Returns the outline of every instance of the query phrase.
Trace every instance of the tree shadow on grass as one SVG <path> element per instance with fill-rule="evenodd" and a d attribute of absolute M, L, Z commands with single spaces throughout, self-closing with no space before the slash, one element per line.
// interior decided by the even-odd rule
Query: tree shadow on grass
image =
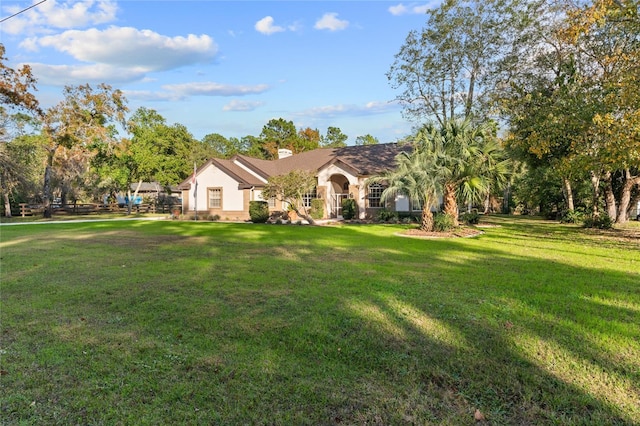
<path fill-rule="evenodd" d="M 389 245 L 388 236 L 363 235 L 343 229 L 335 234 L 337 247 L 344 233 L 351 244 L 346 253 L 332 254 L 330 244 L 324 250 L 307 248 L 315 233 L 303 232 L 299 242 L 283 231 L 291 255 L 278 261 L 280 271 L 294 272 L 295 280 L 308 280 L 324 289 L 326 294 L 296 300 L 308 314 L 295 320 L 305 325 L 316 315 L 314 303 L 321 298 L 339 298 L 336 326 L 324 325 L 329 347 L 344 346 L 334 361 L 342 360 L 346 368 L 378 387 L 388 384 L 389 393 L 379 389 L 380 398 L 387 397 L 407 387 L 415 399 L 426 385 L 430 396 L 441 399 L 440 412 L 431 404 L 421 406 L 417 400 L 405 401 L 398 395 L 385 420 L 397 421 L 405 403 L 413 407 L 404 414 L 428 420 L 450 419 L 450 409 L 480 408 L 498 423 L 534 423 L 547 422 L 632 424 L 638 413 L 636 393 L 640 387 L 638 377 L 638 328 L 635 319 L 639 308 L 637 274 L 586 268 L 456 241 L 427 242 L 406 242 Z M 412 320 L 403 317 L 403 307 L 424 323 L 432 322 L 465 342 L 461 348 L 435 337 Z M 365 402 L 351 413 L 353 421 L 376 418 L 376 410 Z M 631 301 L 626 307 L 614 305 L 624 300 Z M 265 275 L 264 288 L 273 285 Z M 462 261 L 453 253 L 466 252 Z M 349 409 L 338 410 L 343 419 Z M 237 279 L 243 276 L 236 270 L 232 275 Z M 383 273 L 396 268 L 396 274 Z M 423 384 L 418 378 L 432 380 Z M 604 305 L 599 300 L 614 301 Z M 359 342 L 349 350 L 349 343 Z M 364 392 L 357 387 L 350 392 Z M 327 279 L 338 285 L 326 284 Z"/>
<path fill-rule="evenodd" d="M 256 226 L 221 224 L 168 224 L 136 225 L 140 235 L 114 245 L 111 233 L 77 240 L 91 249 L 107 244 L 115 265 L 123 258 L 132 270 L 154 261 L 170 259 L 171 265 L 145 269 L 145 275 L 126 282 L 128 270 L 101 271 L 98 282 L 73 284 L 85 296 L 62 308 L 67 318 L 91 308 L 95 317 L 115 318 L 120 314 L 124 321 L 102 324 L 105 341 L 115 341 L 126 331 L 139 337 L 121 363 L 99 378 L 103 383 L 131 380 L 137 375 L 147 379 L 131 386 L 151 408 L 145 409 L 116 398 L 114 389 L 103 399 L 143 413 L 168 405 L 175 409 L 173 420 L 217 418 L 231 422 L 286 423 L 471 423 L 476 408 L 493 424 L 633 424 L 638 417 L 640 331 L 636 320 L 640 307 L 637 273 L 611 268 L 595 268 L 510 250 L 508 235 L 497 244 L 491 234 L 476 240 L 421 241 L 394 237 L 386 228 L 338 228 Z M 63 326 L 40 332 L 44 343 L 71 338 Z M 182 388 L 204 409 L 197 414 L 174 395 Z M 105 352 L 105 359 L 121 356 L 96 343 L 92 350 Z M 69 273 L 82 273 L 82 265 L 71 265 Z M 101 364 L 87 363 L 85 375 Z M 99 297 L 108 289 L 108 305 Z M 70 411 L 66 420 L 79 421 Z M 48 320 L 58 320 L 50 311 Z M 48 274 L 55 281 L 56 270 Z"/>

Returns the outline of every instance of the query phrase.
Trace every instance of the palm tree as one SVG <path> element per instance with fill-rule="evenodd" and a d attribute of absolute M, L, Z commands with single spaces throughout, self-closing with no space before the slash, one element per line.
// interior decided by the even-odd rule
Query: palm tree
<path fill-rule="evenodd" d="M 489 213 L 491 192 L 495 189 L 503 190 L 512 178 L 513 172 L 515 165 L 513 161 L 507 157 L 505 152 L 499 141 L 495 138 L 484 138 L 482 144 L 479 148 L 477 158 L 476 156 L 477 169 L 484 182 L 481 186 L 485 189 L 483 194 L 484 201 L 484 214 Z"/>
<path fill-rule="evenodd" d="M 495 151 L 498 147 L 495 140 L 495 126 L 491 123 L 487 122 L 476 124 L 468 120 L 448 120 L 440 129 L 439 143 L 442 144 L 442 151 L 446 153 L 442 165 L 445 170 L 446 179 L 443 185 L 443 196 L 444 212 L 452 217 L 455 226 L 458 226 L 458 199 L 460 195 L 463 202 L 471 202 L 480 201 L 490 188 L 488 175 L 495 171 L 495 159 L 487 157 L 488 150 Z M 491 164 L 486 162 L 490 160 Z"/>
<path fill-rule="evenodd" d="M 396 169 L 380 176 L 370 178 L 367 183 L 384 183 L 388 185 L 380 196 L 382 201 L 394 200 L 397 195 L 404 195 L 414 202 L 419 202 L 422 208 L 420 228 L 425 231 L 434 231 L 434 221 L 432 208 L 437 207 L 439 203 L 439 196 L 442 192 L 446 171 L 442 166 L 446 156 L 439 141 L 437 132 L 433 126 L 419 130 L 414 140 L 414 144 L 412 152 L 403 152 L 396 157 Z"/>

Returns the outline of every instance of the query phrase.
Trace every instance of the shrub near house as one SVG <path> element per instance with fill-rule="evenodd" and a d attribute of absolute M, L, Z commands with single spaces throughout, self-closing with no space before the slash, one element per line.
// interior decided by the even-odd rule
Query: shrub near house
<path fill-rule="evenodd" d="M 296 170 L 312 173 L 316 180 L 316 189 L 303 197 L 306 209 L 310 209 L 320 218 L 336 218 L 342 213 L 342 200 L 354 199 L 356 218 L 376 217 L 378 211 L 385 208 L 395 211 L 411 212 L 412 203 L 405 197 L 399 196 L 395 202 L 382 203 L 379 196 L 384 188 L 380 185 L 368 185 L 367 180 L 395 167 L 395 159 L 398 153 L 411 150 L 410 145 L 393 143 L 335 148 L 322 148 L 293 155 L 290 151 L 282 150 L 277 160 L 265 160 L 237 154 L 229 159 L 212 159 L 196 169 L 197 187 L 191 184 L 193 176 L 178 185 L 182 193 L 183 211 L 192 213 L 197 203 L 198 212 L 204 214 L 214 214 L 238 220 L 250 220 L 250 201 L 267 201 L 270 213 L 287 211 L 287 203 L 271 198 L 263 197 L 263 191 L 270 178 L 285 175 Z"/>
<path fill-rule="evenodd" d="M 250 201 L 250 205 L 249 210 L 250 218 L 253 223 L 265 223 L 269 218 L 269 212 L 268 203 L 265 201 Z"/>

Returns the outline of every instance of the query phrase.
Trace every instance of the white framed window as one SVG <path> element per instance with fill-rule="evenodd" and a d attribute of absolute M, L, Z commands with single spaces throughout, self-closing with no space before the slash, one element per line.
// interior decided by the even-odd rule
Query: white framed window
<path fill-rule="evenodd" d="M 222 188 L 209 188 L 208 191 L 208 208 L 222 208 Z"/>
<path fill-rule="evenodd" d="M 412 211 L 421 211 L 422 209 L 422 204 L 420 200 L 418 199 L 410 199 L 410 206 Z"/>
<path fill-rule="evenodd" d="M 276 207 L 276 199 L 275 197 L 267 198 L 269 199 L 264 198 L 262 191 L 256 191 L 258 195 L 257 195 L 256 199 L 260 201 L 266 201 L 268 204 L 268 208 L 273 209 Z"/>
<path fill-rule="evenodd" d="M 317 198 L 317 191 L 315 187 L 312 192 L 304 194 L 302 197 L 303 201 L 303 204 L 305 208 L 310 208 L 311 206 L 311 200 Z"/>
<path fill-rule="evenodd" d="M 374 183 L 368 186 L 368 197 L 367 195 L 368 203 L 369 208 L 380 208 L 385 207 L 381 201 L 381 195 L 385 188 L 384 186 L 378 183 Z"/>

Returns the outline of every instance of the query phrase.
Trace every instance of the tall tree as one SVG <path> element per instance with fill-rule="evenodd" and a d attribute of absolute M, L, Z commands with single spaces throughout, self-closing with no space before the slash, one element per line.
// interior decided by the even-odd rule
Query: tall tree
<path fill-rule="evenodd" d="M 379 144 L 379 140 L 375 137 L 369 134 L 368 134 L 356 137 L 355 143 L 357 146 L 362 145 L 372 145 Z"/>
<path fill-rule="evenodd" d="M 0 105 L 5 106 L 22 108 L 37 114 L 42 112 L 40 108 L 39 103 L 32 91 L 36 90 L 36 81 L 32 74 L 31 69 L 28 65 L 24 65 L 20 68 L 16 70 L 6 65 L 5 49 L 4 45 L 0 42 Z"/>
<path fill-rule="evenodd" d="M 128 122 L 128 128 L 132 136 L 128 151 L 130 156 L 127 160 L 132 172 L 131 178 L 140 182 L 144 180 L 156 181 L 163 187 L 174 185 L 185 179 L 191 172 L 194 163 L 202 162 L 203 158 L 193 157 L 200 154 L 194 149 L 199 143 L 183 125 L 179 124 L 167 125 L 164 118 L 155 110 L 139 107 Z"/>
<path fill-rule="evenodd" d="M 603 172 L 605 184 L 605 198 L 609 214 L 618 224 L 628 221 L 628 209 L 633 189 L 640 187 L 640 37 L 640 9 L 636 0 L 596 0 L 591 4 L 570 10 L 566 26 L 562 35 L 573 44 L 588 65 L 584 70 L 583 80 L 590 89 L 589 94 L 596 107 L 588 133 L 588 137 L 583 139 L 584 143 L 580 148 L 593 154 L 588 157 L 595 166 L 591 168 L 593 181 L 597 182 L 597 169 Z M 612 177 L 616 172 L 621 179 L 620 189 L 614 195 Z"/>
<path fill-rule="evenodd" d="M 12 139 L 0 142 L 0 189 L 3 195 L 5 217 L 11 217 L 11 203 L 25 201 L 35 198 L 40 193 L 43 159 L 41 147 L 42 143 L 39 135 L 19 134 L 12 135 Z"/>
<path fill-rule="evenodd" d="M 297 144 L 296 148 L 296 152 L 301 152 L 313 150 L 319 148 L 321 139 L 320 134 L 318 130 L 307 127 L 307 128 L 299 130 Z"/>
<path fill-rule="evenodd" d="M 295 126 L 292 121 L 288 121 L 280 118 L 278 119 L 271 119 L 263 128 L 259 137 L 263 143 L 262 149 L 264 157 L 268 159 L 274 159 L 278 158 L 278 149 L 289 149 L 296 153 L 301 152 L 299 149 L 298 135 Z"/>
<path fill-rule="evenodd" d="M 11 217 L 10 193 L 21 181 L 21 177 L 25 175 L 23 164 L 16 161 L 16 157 L 24 158 L 17 154 L 22 150 L 13 150 L 6 144 L 17 135 L 10 135 L 8 131 L 10 122 L 24 123 L 27 117 L 22 118 L 18 115 L 11 117 L 10 110 L 15 108 L 39 117 L 42 113 L 37 99 L 32 91 L 36 90 L 36 81 L 32 74 L 29 66 L 25 65 L 16 70 L 6 65 L 5 46 L 0 42 L 0 118 L 3 122 L 0 126 L 0 190 L 3 195 L 6 216 Z"/>
<path fill-rule="evenodd" d="M 241 146 L 245 149 L 239 153 L 245 154 L 252 157 L 262 159 L 267 159 L 267 151 L 264 147 L 264 141 L 259 137 L 248 135 L 240 138 Z"/>
<path fill-rule="evenodd" d="M 83 149 L 89 146 L 96 140 L 108 140 L 114 138 L 115 134 L 114 122 L 118 122 L 124 125 L 124 115 L 127 111 L 126 100 L 120 90 L 113 90 L 110 85 L 102 84 L 95 89 L 87 84 L 78 86 L 66 86 L 63 92 L 64 98 L 61 102 L 45 111 L 42 120 L 42 132 L 45 143 L 44 148 L 47 154 L 47 158 L 44 176 L 43 201 L 45 217 L 51 217 L 52 178 L 53 174 L 54 160 L 61 149 L 71 149 L 75 147 Z"/>
<path fill-rule="evenodd" d="M 320 143 L 321 147 L 328 148 L 334 148 L 345 147 L 348 136 L 343 133 L 340 128 L 331 126 L 327 130 L 326 135 L 322 136 Z"/>
<path fill-rule="evenodd" d="M 577 79 L 575 63 L 570 56 L 563 58 L 555 55 L 554 61 L 563 61 L 554 65 L 552 69 L 540 70 L 539 77 L 527 79 L 522 85 L 512 84 L 513 96 L 502 104 L 508 106 L 511 133 L 508 139 L 508 143 L 512 151 L 520 154 L 520 158 L 528 163 L 530 168 L 543 167 L 553 167 L 562 175 L 562 191 L 565 201 L 566 210 L 570 211 L 574 210 L 572 183 L 575 176 L 580 174 L 580 166 L 576 159 L 580 154 L 577 148 L 586 136 L 586 130 L 593 112 L 593 106 L 588 100 L 585 93 Z M 552 64 L 548 57 L 542 61 L 546 67 Z"/>
<path fill-rule="evenodd" d="M 593 214 L 598 215 L 599 197 L 603 191 L 608 214 L 618 222 L 626 221 L 626 207 L 632 188 L 640 183 L 640 147 L 638 106 L 640 102 L 640 48 L 637 2 L 605 0 L 598 0 L 582 7 L 568 1 L 553 4 L 538 22 L 538 35 L 531 38 L 527 54 L 522 55 L 518 64 L 518 72 L 512 74 L 504 98 L 512 133 L 509 144 L 518 152 L 525 153 L 530 167 L 553 167 L 563 175 L 563 191 L 568 211 L 573 209 L 572 181 L 585 179 L 589 174 L 593 190 Z M 615 174 L 625 183 L 615 192 L 612 178 Z"/>
<path fill-rule="evenodd" d="M 210 157 L 221 158 L 229 158 L 238 152 L 236 148 L 231 141 L 222 135 L 217 133 L 205 135 L 201 141 Z"/>
<path fill-rule="evenodd" d="M 517 41 L 525 31 L 536 2 L 520 0 L 445 0 L 440 6 L 427 12 L 427 22 L 422 31 L 410 31 L 387 75 L 393 88 L 403 90 L 396 98 L 404 107 L 405 117 L 421 121 L 426 119 L 435 120 L 442 126 L 449 120 L 457 118 L 468 118 L 473 115 L 486 116 L 489 111 L 482 108 L 487 105 L 490 93 L 497 89 L 499 70 L 507 66 L 516 54 L 519 47 Z"/>
<path fill-rule="evenodd" d="M 234 137 L 227 138 L 222 135 L 217 133 L 205 135 L 201 142 L 202 153 L 200 155 L 203 159 L 216 158 L 230 158 L 237 154 L 247 154 L 249 150 L 249 144 L 245 138 L 242 139 Z"/>
<path fill-rule="evenodd" d="M 108 194 L 108 200 L 112 203 L 117 202 L 117 194 L 121 192 L 127 193 L 129 200 L 133 200 L 131 192 L 131 183 L 138 179 L 139 174 L 137 170 L 137 166 L 130 149 L 131 139 L 122 139 L 119 141 L 97 141 L 92 147 L 94 154 L 91 160 L 91 177 L 93 181 L 93 190 L 96 197 Z M 127 208 L 130 213 L 131 203 Z"/>

